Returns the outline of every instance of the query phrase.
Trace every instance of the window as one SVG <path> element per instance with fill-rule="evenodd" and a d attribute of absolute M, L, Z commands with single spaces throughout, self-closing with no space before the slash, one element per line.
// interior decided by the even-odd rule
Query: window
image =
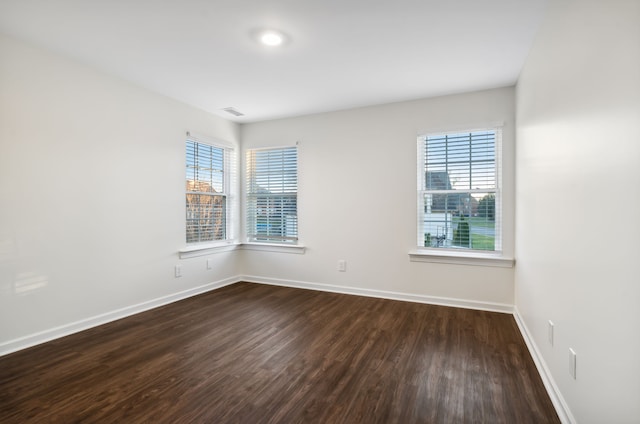
<path fill-rule="evenodd" d="M 281 243 L 297 243 L 298 237 L 297 196 L 297 147 L 286 147 L 284 148 L 256 149 L 247 151 L 246 158 L 247 185 L 246 190 L 246 224 L 247 241 L 252 242 Z"/>
<path fill-rule="evenodd" d="M 186 242 L 190 244 L 195 243 L 222 241 L 232 239 L 229 220 L 232 201 L 229 195 L 231 185 L 230 178 L 233 167 L 233 153 L 232 149 L 201 142 L 189 137 L 186 142 Z"/>
<path fill-rule="evenodd" d="M 496 129 L 428 135 L 418 137 L 418 170 L 419 176 L 418 205 L 418 247 L 501 252 L 501 220 L 500 163 L 501 129 Z"/>

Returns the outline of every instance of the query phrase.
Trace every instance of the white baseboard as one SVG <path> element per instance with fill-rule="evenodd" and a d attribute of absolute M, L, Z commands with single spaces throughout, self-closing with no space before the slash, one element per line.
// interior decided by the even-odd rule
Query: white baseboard
<path fill-rule="evenodd" d="M 405 293 L 334 285 L 288 280 L 257 276 L 242 275 L 238 277 L 238 281 L 242 281 L 256 283 L 305 289 L 346 294 L 380 298 L 454 307 L 505 313 L 513 314 L 513 305 L 507 304 L 467 300 Z"/>
<path fill-rule="evenodd" d="M 546 363 L 534 340 L 516 306 L 514 306 L 513 315 L 533 359 L 539 374 L 555 408 L 560 419 L 563 424 L 576 424 L 577 422 L 573 416 L 567 404 L 558 388 Z"/>
<path fill-rule="evenodd" d="M 563 424 L 575 424 L 576 421 L 560 392 L 546 364 L 516 306 L 508 304 L 467 300 L 405 293 L 325 284 L 247 275 L 241 275 L 228 278 L 176 293 L 64 325 L 5 342 L 0 344 L 0 356 L 5 355 L 78 332 L 123 318 L 242 281 L 263 284 L 363 296 L 479 310 L 513 314 L 517 325 L 522 335 L 553 404 Z"/>
<path fill-rule="evenodd" d="M 123 308 L 53 328 L 5 342 L 0 344 L 0 356 L 6 355 L 21 350 L 56 339 L 129 316 L 152 309 L 190 297 L 223 287 L 239 281 L 237 277 L 228 278 L 176 293 Z"/>
<path fill-rule="evenodd" d="M 333 285 L 288 280 L 254 276 L 246 276 L 242 275 L 232 277 L 162 297 L 95 316 L 4 342 L 0 344 L 0 356 L 5 355 L 85 330 L 142 312 L 216 289 L 241 281 L 322 291 L 389 299 L 490 311 L 509 313 L 513 312 L 512 305 L 505 304 L 464 300 L 385 291 Z"/>

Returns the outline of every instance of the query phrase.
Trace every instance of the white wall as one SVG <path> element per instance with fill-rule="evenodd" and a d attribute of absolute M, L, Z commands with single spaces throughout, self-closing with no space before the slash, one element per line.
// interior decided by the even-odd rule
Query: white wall
<path fill-rule="evenodd" d="M 217 137 L 238 146 L 240 129 L 238 125 L 140 88 L 53 53 L 0 36 L 0 354 L 84 328 L 197 291 L 209 283 L 234 281 L 239 274 L 277 281 L 318 283 L 423 296 L 467 300 L 477 305 L 506 306 L 513 304 L 513 269 L 409 262 L 408 252 L 416 247 L 416 135 L 428 131 L 465 129 L 504 121 L 505 169 L 505 254 L 513 254 L 513 200 L 514 88 L 508 88 L 247 125 L 243 129 L 245 147 L 289 144 L 300 140 L 300 232 L 308 251 L 303 255 L 249 251 L 219 253 L 191 259 L 178 259 L 177 249 L 184 247 L 184 131 Z M 347 259 L 347 273 L 337 273 L 336 260 Z M 184 277 L 174 279 L 173 266 L 181 264 Z M 206 258 L 214 259 L 213 270 L 206 270 Z"/>
<path fill-rule="evenodd" d="M 186 130 L 221 138 L 237 145 L 239 131 L 237 125 L 129 84 L 53 54 L 33 48 L 6 37 L 0 37 L 0 352 L 9 350 L 81 327 L 84 320 L 235 276 L 239 271 L 235 252 L 214 254 L 214 269 L 207 272 L 205 258 L 178 261 L 177 251 L 184 245 L 184 140 Z M 184 277 L 173 278 L 173 266 L 182 263 Z"/>
<path fill-rule="evenodd" d="M 249 251 L 244 251 L 243 267 L 245 274 L 257 277 L 440 297 L 506 304 L 511 305 L 513 301 L 513 269 L 409 262 L 408 252 L 416 247 L 417 135 L 428 131 L 468 129 L 499 122 L 505 122 L 504 132 L 505 254 L 513 254 L 513 207 L 514 88 L 502 88 L 493 90 L 321 114 L 243 125 L 241 131 L 243 148 L 290 145 L 299 140 L 299 228 L 301 243 L 308 247 L 304 255 Z M 337 272 L 338 259 L 347 260 L 347 272 Z"/>
<path fill-rule="evenodd" d="M 606 1 L 565 0 L 551 2 L 547 17 L 517 85 L 516 272 L 516 304 L 561 393 L 579 423 L 637 423 L 640 418 L 640 286 L 637 266 L 640 253 L 640 1 Z M 573 381 L 568 372 L 568 350 L 571 346 L 577 354 L 577 378 Z M 554 347 L 547 342 L 546 320 L 554 321 L 556 329 Z"/>

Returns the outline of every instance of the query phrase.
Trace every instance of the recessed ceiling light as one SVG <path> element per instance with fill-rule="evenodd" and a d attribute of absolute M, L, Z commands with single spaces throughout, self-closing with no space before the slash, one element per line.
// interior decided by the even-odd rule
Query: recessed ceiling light
<path fill-rule="evenodd" d="M 267 46 L 274 47 L 283 44 L 285 38 L 283 34 L 277 31 L 272 30 L 268 30 L 261 33 L 259 39 L 261 43 Z"/>

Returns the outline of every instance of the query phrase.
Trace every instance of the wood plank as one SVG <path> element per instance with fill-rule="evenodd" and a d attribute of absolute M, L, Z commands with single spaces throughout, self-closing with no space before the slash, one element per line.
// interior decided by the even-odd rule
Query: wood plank
<path fill-rule="evenodd" d="M 240 283 L 149 311 L 0 358 L 0 423 L 82 422 L 229 423 L 554 423 L 559 421 L 512 315 L 247 283 Z"/>

